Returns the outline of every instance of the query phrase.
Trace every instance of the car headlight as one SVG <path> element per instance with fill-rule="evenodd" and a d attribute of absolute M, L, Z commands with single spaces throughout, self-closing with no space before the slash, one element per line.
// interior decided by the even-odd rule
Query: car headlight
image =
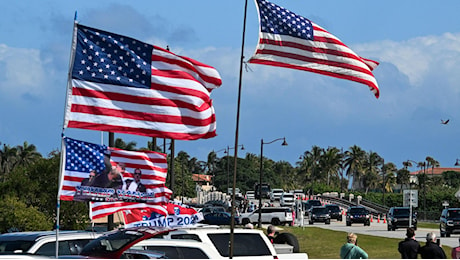
<path fill-rule="evenodd" d="M 447 223 L 448 226 L 453 226 L 454 225 L 452 220 L 448 220 Z"/>
<path fill-rule="evenodd" d="M 397 222 L 399 220 L 395 218 L 394 217 L 393 222 Z"/>

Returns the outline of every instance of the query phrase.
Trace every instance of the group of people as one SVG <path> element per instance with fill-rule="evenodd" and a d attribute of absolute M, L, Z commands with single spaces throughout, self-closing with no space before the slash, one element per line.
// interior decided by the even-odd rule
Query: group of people
<path fill-rule="evenodd" d="M 405 240 L 401 241 L 398 246 L 398 251 L 400 252 L 402 259 L 416 259 L 419 253 L 422 259 L 447 259 L 446 255 L 444 251 L 440 245 L 436 237 L 435 233 L 431 232 L 426 235 L 426 243 L 424 246 L 420 246 L 419 242 L 415 238 L 415 230 L 412 228 L 407 228 Z M 452 255 L 452 258 L 457 259 L 457 256 Z M 454 249 L 451 253 L 454 254 Z"/>
<path fill-rule="evenodd" d="M 415 230 L 412 228 L 407 228 L 406 234 L 406 238 L 398 244 L 398 249 L 402 259 L 417 259 L 418 255 L 420 255 L 422 259 L 447 259 L 446 254 L 440 245 L 435 233 L 431 232 L 426 235 L 426 244 L 422 247 L 415 238 Z M 340 258 L 345 259 L 368 259 L 368 254 L 363 249 L 358 246 L 357 240 L 357 235 L 353 233 L 348 233 L 347 238 L 347 242 L 340 248 Z M 452 248 L 452 258 L 456 259 L 460 258 L 460 247 Z"/>

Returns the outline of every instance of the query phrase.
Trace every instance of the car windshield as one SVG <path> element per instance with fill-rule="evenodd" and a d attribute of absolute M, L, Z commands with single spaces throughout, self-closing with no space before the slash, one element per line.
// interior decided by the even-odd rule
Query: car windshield
<path fill-rule="evenodd" d="M 367 214 L 367 211 L 363 208 L 351 208 L 350 211 L 351 214 Z"/>
<path fill-rule="evenodd" d="M 460 211 L 458 210 L 449 210 L 448 213 L 447 217 L 452 218 L 460 218 Z"/>
<path fill-rule="evenodd" d="M 410 210 L 405 208 L 401 208 L 403 209 L 394 209 L 394 216 L 409 216 L 410 214 Z"/>
<path fill-rule="evenodd" d="M 332 212 L 340 212 L 340 208 L 337 206 L 327 206 L 326 208 Z"/>
<path fill-rule="evenodd" d="M 324 214 L 328 213 L 328 210 L 326 208 L 322 208 L 322 207 L 320 208 L 313 208 L 312 211 L 313 214 Z"/>
<path fill-rule="evenodd" d="M 30 247 L 34 244 L 34 241 L 24 241 L 18 240 L 16 241 L 0 241 L 0 253 L 24 253 L 28 251 Z"/>

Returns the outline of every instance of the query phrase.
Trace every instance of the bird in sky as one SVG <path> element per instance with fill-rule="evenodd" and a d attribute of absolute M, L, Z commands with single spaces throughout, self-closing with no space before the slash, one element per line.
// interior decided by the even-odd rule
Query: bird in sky
<path fill-rule="evenodd" d="M 449 119 L 445 120 L 442 120 L 441 118 L 441 124 L 447 125 L 449 123 Z"/>

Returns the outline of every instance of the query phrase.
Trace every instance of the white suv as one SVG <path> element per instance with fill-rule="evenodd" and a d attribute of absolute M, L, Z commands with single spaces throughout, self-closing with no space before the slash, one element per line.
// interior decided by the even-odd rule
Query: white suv
<path fill-rule="evenodd" d="M 176 259 L 217 259 L 222 258 L 215 248 L 201 242 L 193 240 L 184 240 L 179 242 L 175 239 L 165 239 L 153 238 L 151 239 L 144 240 L 134 245 L 131 249 L 148 250 L 163 253 L 165 258 Z"/>
<path fill-rule="evenodd" d="M 56 256 L 56 231 L 33 231 L 31 232 L 17 232 L 1 234 L 0 237 L 0 253 L 7 254 L 30 254 L 48 256 Z M 59 249 L 58 251 L 59 255 L 78 255 L 83 247 L 88 243 L 102 234 L 98 233 L 83 231 L 60 231 L 58 235 L 59 243 Z"/>
<path fill-rule="evenodd" d="M 287 192 L 285 192 L 281 195 L 280 200 L 280 206 L 289 206 L 289 207 L 293 206 L 295 201 L 295 197 L 293 193 Z"/>
<path fill-rule="evenodd" d="M 292 210 L 290 207 L 262 207 L 261 216 L 261 223 L 269 223 L 273 225 L 283 225 L 287 224 L 291 226 L 293 221 Z M 258 209 L 253 212 L 249 213 L 241 213 L 240 218 L 242 225 L 246 225 L 248 223 L 258 223 L 259 209 Z"/>
<path fill-rule="evenodd" d="M 271 201 L 274 202 L 272 201 L 280 200 L 281 195 L 285 192 L 284 191 L 283 189 L 272 189 L 270 193 L 270 201 Z"/>

